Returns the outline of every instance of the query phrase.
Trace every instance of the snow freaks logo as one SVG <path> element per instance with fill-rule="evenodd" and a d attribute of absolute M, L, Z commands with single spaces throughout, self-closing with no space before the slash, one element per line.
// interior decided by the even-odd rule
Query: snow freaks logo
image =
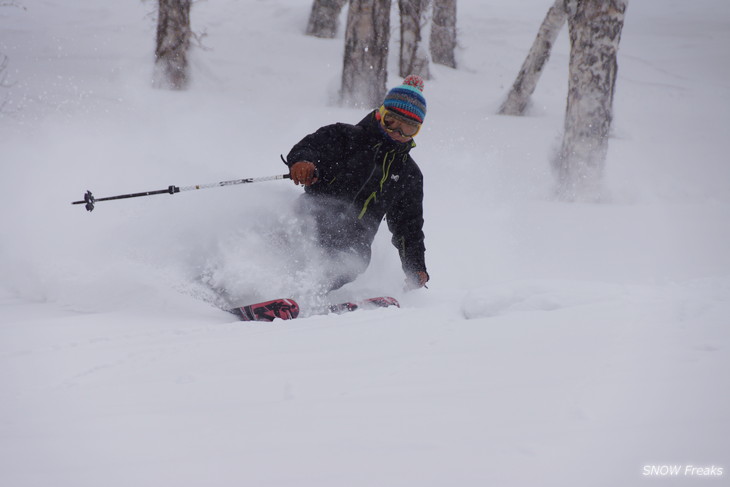
<path fill-rule="evenodd" d="M 642 475 L 646 477 L 722 477 L 724 473 L 724 467 L 708 466 L 680 465 L 644 465 Z"/>

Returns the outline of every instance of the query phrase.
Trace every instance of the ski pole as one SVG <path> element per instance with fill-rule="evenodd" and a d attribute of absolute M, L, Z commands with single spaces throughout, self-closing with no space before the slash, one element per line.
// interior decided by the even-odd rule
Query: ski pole
<path fill-rule="evenodd" d="M 195 190 L 260 182 L 291 178 L 289 174 L 282 175 L 278 175 L 254 178 L 248 178 L 218 182 L 216 183 L 204 184 L 181 187 L 171 185 L 166 189 L 157 190 L 145 192 L 126 194 L 101 198 L 95 198 L 90 190 L 86 192 L 83 200 L 71 202 L 73 205 L 84 204 L 87 211 L 93 212 L 96 202 L 131 198 L 163 194 L 173 194 L 181 192 Z"/>

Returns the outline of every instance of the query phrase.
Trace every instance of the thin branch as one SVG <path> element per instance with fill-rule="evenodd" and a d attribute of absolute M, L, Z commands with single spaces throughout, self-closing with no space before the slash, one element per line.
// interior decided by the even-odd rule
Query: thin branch
<path fill-rule="evenodd" d="M 28 10 L 25 6 L 17 4 L 16 2 L 12 1 L 2 1 L 4 2 L 0 2 L 0 7 L 12 7 L 19 8 L 23 10 Z"/>

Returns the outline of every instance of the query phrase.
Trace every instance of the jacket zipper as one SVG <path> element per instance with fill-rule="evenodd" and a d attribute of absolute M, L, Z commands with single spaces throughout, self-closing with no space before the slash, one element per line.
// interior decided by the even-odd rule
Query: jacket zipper
<path fill-rule="evenodd" d="M 387 179 L 393 162 L 394 162 L 396 155 L 394 151 L 387 151 L 383 158 L 382 169 L 383 175 L 380 181 L 380 190 L 382 193 L 383 186 Z M 362 219 L 366 213 L 369 205 L 372 200 L 377 201 L 377 191 L 374 191 L 366 200 L 358 217 L 358 219 Z M 361 188 L 356 197 L 357 198 L 367 184 L 371 180 L 377 166 L 378 165 L 374 165 L 373 171 L 363 187 Z M 389 155 L 391 160 L 388 162 Z M 388 163 L 386 169 L 386 161 Z"/>

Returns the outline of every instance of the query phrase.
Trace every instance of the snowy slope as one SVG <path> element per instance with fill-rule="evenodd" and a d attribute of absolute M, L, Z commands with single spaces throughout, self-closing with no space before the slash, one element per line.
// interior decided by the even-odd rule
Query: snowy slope
<path fill-rule="evenodd" d="M 303 37 L 310 0 L 196 2 L 192 25 L 203 41 L 193 52 L 191 89 L 177 94 L 150 89 L 155 20 L 153 2 L 35 1 L 0 8 L 0 52 L 9 56 L 7 87 L 0 88 L 0 169 L 0 479 L 1 486 L 241 486 L 646 485 L 721 485 L 727 482 L 730 448 L 730 330 L 730 205 L 728 151 L 730 4 L 722 0 L 631 2 L 621 44 L 614 127 L 606 175 L 608 198 L 603 204 L 566 204 L 552 200 L 549 155 L 559 142 L 567 86 L 568 38 L 563 31 L 537 90 L 529 117 L 515 118 L 494 115 L 519 68 L 551 0 L 459 2 L 459 70 L 433 66 L 435 79 L 426 84 L 429 114 L 413 154 L 426 176 L 426 225 L 430 289 L 403 294 L 400 264 L 384 227 L 378 237 L 370 270 L 335 298 L 390 294 L 400 299 L 402 308 L 263 324 L 243 324 L 211 305 L 214 285 L 248 298 L 268 298 L 299 290 L 307 275 L 287 273 L 283 251 L 271 242 L 291 237 L 292 203 L 301 190 L 286 181 L 99 204 L 93 215 L 70 203 L 89 189 L 100 196 L 285 172 L 279 157 L 304 135 L 332 121 L 358 122 L 364 111 L 336 107 L 343 41 Z M 723 466 L 723 478 L 645 478 L 644 465 Z"/>

